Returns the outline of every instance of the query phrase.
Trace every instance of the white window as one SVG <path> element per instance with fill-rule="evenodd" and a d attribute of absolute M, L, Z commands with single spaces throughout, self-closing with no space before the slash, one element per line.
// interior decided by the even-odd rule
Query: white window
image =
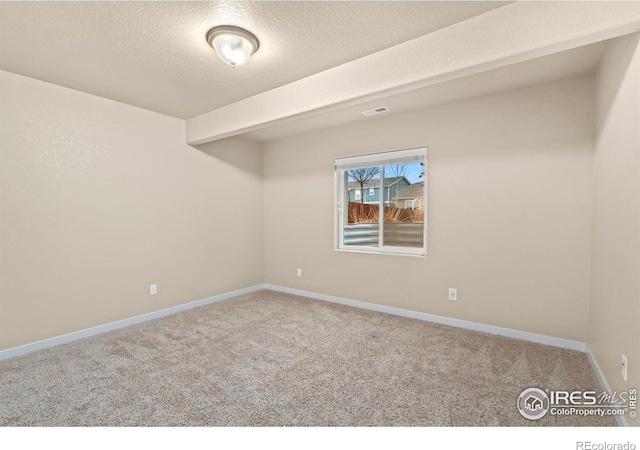
<path fill-rule="evenodd" d="M 419 148 L 336 159 L 335 163 L 337 195 L 337 218 L 336 231 L 337 249 L 345 250 L 402 254 L 426 255 L 426 176 L 427 148 Z M 349 195 L 350 191 L 361 192 L 365 185 L 371 186 L 373 183 L 381 194 L 375 202 L 364 203 L 361 196 L 354 196 L 355 202 Z M 425 200 L 421 202 L 410 200 L 402 202 L 408 197 Z"/>

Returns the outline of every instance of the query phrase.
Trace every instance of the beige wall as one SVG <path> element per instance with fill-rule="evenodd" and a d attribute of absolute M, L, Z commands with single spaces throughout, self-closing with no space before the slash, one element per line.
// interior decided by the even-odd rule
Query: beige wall
<path fill-rule="evenodd" d="M 610 43 L 597 76 L 587 75 L 403 114 L 393 114 L 271 142 L 263 145 L 244 138 L 227 139 L 194 148 L 184 144 L 184 121 L 5 72 L 0 72 L 0 350 L 262 283 L 268 283 L 575 340 L 588 341 L 612 389 L 620 391 L 640 385 L 640 198 L 640 53 L 637 34 Z M 423 145 L 429 146 L 428 189 L 428 255 L 423 258 L 334 251 L 334 158 Z M 620 354 L 630 357 L 629 381 L 625 384 L 619 374 Z M 459 302 L 447 302 L 447 287 L 458 287 Z M 159 284 L 159 296 L 148 296 L 148 284 Z M 294 276 L 297 267 L 303 268 L 304 278 Z"/>
<path fill-rule="evenodd" d="M 199 150 L 185 144 L 184 121 L 5 72 L 0 72 L 0 120 L 1 128 L 0 181 L 0 350 L 254 285 L 263 282 L 262 167 L 261 145 L 241 138 L 210 144 Z M 150 283 L 158 283 L 159 294 L 152 297 L 148 294 Z"/>
<path fill-rule="evenodd" d="M 633 387 L 640 388 L 640 44 L 640 33 L 610 42 L 602 61 L 597 76 L 597 134 L 594 173 L 595 188 L 593 215 L 592 290 L 590 314 L 589 344 L 611 388 L 619 392 Z M 620 372 L 622 353 L 629 357 L 628 382 L 624 382 Z M 628 419 L 629 423 L 638 425 L 638 420 Z"/>
<path fill-rule="evenodd" d="M 265 279 L 267 283 L 580 341 L 586 341 L 588 320 L 595 78 L 592 74 L 404 114 L 381 116 L 352 124 L 304 134 L 265 144 L 264 158 L 265 210 Z M 428 255 L 424 258 L 334 251 L 334 158 L 339 157 L 428 145 Z M 447 301 L 447 287 L 458 287 L 458 302 Z M 304 269 L 302 279 L 295 276 L 297 267 Z"/>

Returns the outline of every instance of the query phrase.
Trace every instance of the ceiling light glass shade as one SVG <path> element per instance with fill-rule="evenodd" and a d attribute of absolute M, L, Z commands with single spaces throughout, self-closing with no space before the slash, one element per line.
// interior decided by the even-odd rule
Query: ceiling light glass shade
<path fill-rule="evenodd" d="M 214 49 L 220 58 L 231 67 L 235 67 L 247 61 L 251 55 L 258 49 L 259 43 L 256 37 L 251 33 L 241 28 L 233 26 L 219 26 L 211 29 L 207 34 L 207 41 Z"/>

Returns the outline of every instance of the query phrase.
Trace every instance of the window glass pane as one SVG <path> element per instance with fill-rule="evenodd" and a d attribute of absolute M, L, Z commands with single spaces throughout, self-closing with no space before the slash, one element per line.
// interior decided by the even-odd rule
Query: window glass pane
<path fill-rule="evenodd" d="M 408 247 L 420 248 L 424 246 L 424 165 L 418 162 L 401 164 L 384 165 L 384 193 L 382 200 L 384 212 L 383 245 L 387 246 Z"/>
<path fill-rule="evenodd" d="M 343 230 L 343 245 L 347 246 L 351 245 L 356 246 L 379 247 L 379 220 L 380 212 L 377 193 L 380 181 L 380 167 L 367 167 L 365 168 L 347 170 L 347 186 L 346 193 L 348 208 L 348 212 Z M 362 195 L 369 194 L 372 190 L 374 195 Z"/>
<path fill-rule="evenodd" d="M 400 254 L 424 255 L 426 250 L 425 234 L 426 230 L 425 201 L 426 190 L 425 169 L 427 148 L 415 148 L 404 150 L 341 158 L 336 159 L 335 166 L 340 182 L 338 189 L 340 196 L 338 200 L 339 212 L 336 216 L 339 220 L 340 248 Z"/>

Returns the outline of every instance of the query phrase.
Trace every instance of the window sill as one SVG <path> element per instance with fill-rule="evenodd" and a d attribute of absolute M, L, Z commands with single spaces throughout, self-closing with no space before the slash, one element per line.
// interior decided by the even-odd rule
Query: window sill
<path fill-rule="evenodd" d="M 424 258 L 426 255 L 426 251 L 421 249 L 421 252 L 411 253 L 407 252 L 383 251 L 378 251 L 367 249 L 362 249 L 340 248 L 334 248 L 334 251 L 340 252 L 355 253 L 359 253 L 380 255 L 403 256 Z"/>

